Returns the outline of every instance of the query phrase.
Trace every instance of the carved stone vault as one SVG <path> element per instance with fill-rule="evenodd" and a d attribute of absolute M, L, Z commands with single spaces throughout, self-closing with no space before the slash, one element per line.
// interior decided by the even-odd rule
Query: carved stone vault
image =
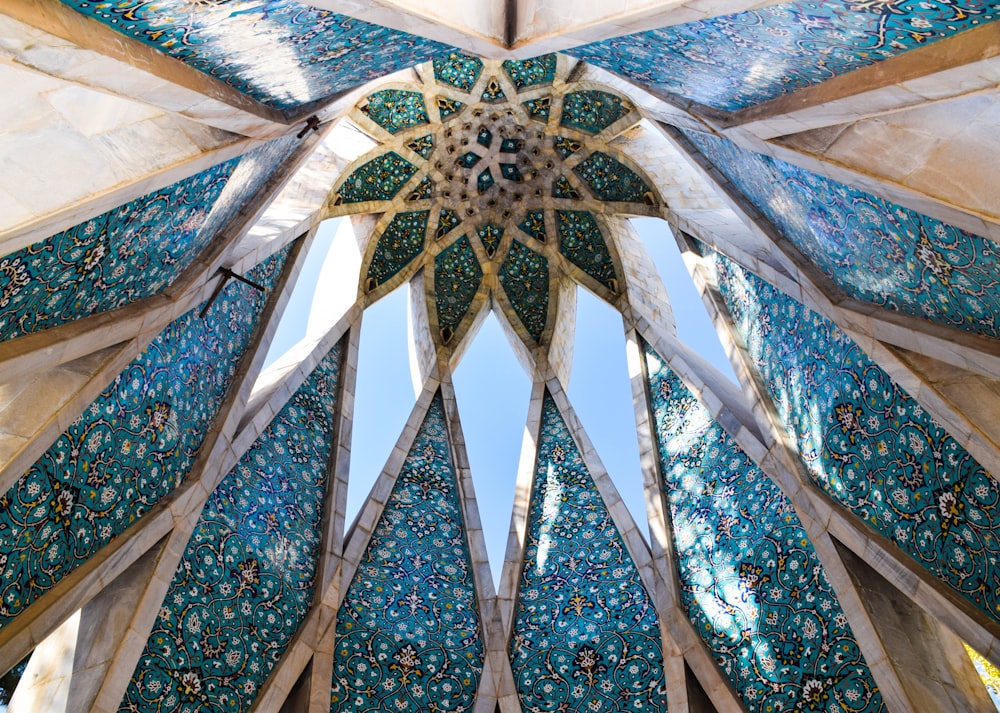
<path fill-rule="evenodd" d="M 972 0 L 785 2 L 516 2 L 269 0 L 6 0 L 0 10 L 0 605 L 0 703 L 11 711 L 279 711 L 395 713 L 987 711 L 1000 696 L 1000 308 L 997 7 Z M 506 553 L 499 583 L 492 578 L 451 374 L 492 311 L 533 382 Z M 566 395 L 580 287 L 622 314 L 642 472 L 618 475 L 643 485 L 650 531 L 639 532 Z M 354 523 L 345 522 L 347 484 L 356 474 L 351 444 L 362 314 L 400 285 L 409 287 L 416 405 Z M 336 217 L 349 227 L 327 261 L 304 339 L 270 366 L 264 360 L 324 220 Z M 703 305 L 672 305 L 630 217 L 662 218 L 664 239 L 675 239 Z M 677 335 L 675 309 L 708 310 L 739 381 L 729 381 Z"/>

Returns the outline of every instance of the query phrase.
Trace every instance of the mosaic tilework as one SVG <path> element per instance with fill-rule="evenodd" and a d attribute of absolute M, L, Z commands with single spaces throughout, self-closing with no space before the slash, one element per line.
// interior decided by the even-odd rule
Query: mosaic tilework
<path fill-rule="evenodd" d="M 194 710 L 249 710 L 259 691 L 307 614 L 312 600 L 330 455 L 332 451 L 342 341 L 325 357 L 209 498 L 176 572 L 120 708 L 120 713 L 144 712 L 171 713 Z"/>
<path fill-rule="evenodd" d="M 563 137 L 554 137 L 553 144 L 556 151 L 564 160 L 582 148 L 582 144 L 577 141 Z"/>
<path fill-rule="evenodd" d="M 461 713 L 472 709 L 484 662 L 485 652 L 464 522 L 441 398 L 436 395 L 411 448 L 337 616 L 331 711 L 435 711 Z"/>
<path fill-rule="evenodd" d="M 479 130 L 476 137 L 477 143 L 486 148 L 488 148 L 492 145 L 493 135 L 489 128 L 484 125 L 479 128 Z"/>
<path fill-rule="evenodd" d="M 504 227 L 491 224 L 486 224 L 481 226 L 477 230 L 477 234 L 487 253 L 490 258 L 494 256 L 504 233 Z"/>
<path fill-rule="evenodd" d="M 520 230 L 539 241 L 544 243 L 546 240 L 546 232 L 544 212 L 542 211 L 527 212 L 522 222 L 518 226 Z"/>
<path fill-rule="evenodd" d="M 518 241 L 514 240 L 504 260 L 499 275 L 499 280 L 505 291 L 515 312 L 527 331 L 536 341 L 540 341 L 546 323 L 549 299 L 549 273 L 547 260 Z"/>
<path fill-rule="evenodd" d="M 490 169 L 484 169 L 477 177 L 477 191 L 480 193 L 484 193 L 496 184 Z"/>
<path fill-rule="evenodd" d="M 506 99 L 506 96 L 499 83 L 495 78 L 492 78 L 488 81 L 480 99 L 485 102 L 495 103 Z"/>
<path fill-rule="evenodd" d="M 483 272 L 467 236 L 463 236 L 439 254 L 435 259 L 435 274 L 434 285 L 439 329 L 455 331 L 468 310 L 482 280 Z"/>
<path fill-rule="evenodd" d="M 621 537 L 552 398 L 545 393 L 537 458 L 529 508 L 524 561 L 509 653 L 518 692 L 524 711 L 605 712 L 655 713 L 667 710 L 659 627 L 653 606 Z"/>
<path fill-rule="evenodd" d="M 9 621 L 121 533 L 182 482 L 223 399 L 267 296 L 237 281 L 230 281 L 202 320 L 199 307 L 176 319 L 125 369 L 0 500 L 0 625 Z M 287 249 L 251 271 L 247 277 L 270 288 L 277 279 L 287 254 Z"/>
<path fill-rule="evenodd" d="M 463 168 L 470 169 L 474 167 L 482 158 L 477 152 L 470 151 L 461 155 L 456 161 L 457 165 Z"/>
<path fill-rule="evenodd" d="M 374 93 L 368 97 L 368 103 L 360 109 L 377 124 L 391 133 L 395 133 L 416 126 L 428 124 L 429 120 L 424 102 L 423 96 L 420 92 L 392 89 L 386 89 Z"/>
<path fill-rule="evenodd" d="M 119 307 L 156 294 L 173 282 L 257 190 L 295 145 L 285 140 L 278 140 L 162 189 L 134 200 L 44 240 L 0 258 L 0 339 L 9 339 Z"/>
<path fill-rule="evenodd" d="M 569 54 L 633 80 L 730 112 L 748 107 L 977 26 L 999 18 L 995 3 L 976 0 L 796 0 L 737 14 L 615 38 L 567 50 Z"/>
<path fill-rule="evenodd" d="M 456 100 L 444 97 L 438 97 L 437 104 L 441 119 L 445 120 L 458 113 L 465 107 L 465 104 Z"/>
<path fill-rule="evenodd" d="M 357 203 L 376 200 L 391 200 L 399 190 L 416 172 L 417 168 L 393 151 L 378 156 L 356 169 L 338 189 L 336 201 L 343 203 Z"/>
<path fill-rule="evenodd" d="M 550 84 L 554 81 L 557 63 L 556 54 L 548 54 L 539 57 L 523 60 L 507 60 L 502 63 L 502 68 L 518 91 L 528 88 Z"/>
<path fill-rule="evenodd" d="M 604 286 L 613 291 L 617 291 L 617 282 L 614 264 L 607 245 L 595 218 L 592 214 L 586 211 L 556 211 L 560 252 L 568 259 Z"/>
<path fill-rule="evenodd" d="M 438 238 L 442 237 L 459 225 L 462 221 L 457 212 L 450 209 L 444 209 L 440 211 L 438 225 L 435 234 Z"/>
<path fill-rule="evenodd" d="M 422 251 L 426 235 L 429 216 L 429 210 L 397 213 L 393 218 L 380 237 L 370 263 L 367 276 L 371 288 L 384 283 L 406 266 Z"/>
<path fill-rule="evenodd" d="M 560 175 L 553 181 L 552 188 L 552 194 L 554 198 L 579 200 L 581 197 L 579 193 L 565 176 Z"/>
<path fill-rule="evenodd" d="M 617 95 L 597 90 L 587 90 L 568 93 L 564 96 L 560 125 L 592 134 L 597 134 L 629 113 L 631 106 Z"/>
<path fill-rule="evenodd" d="M 523 102 L 523 105 L 528 112 L 530 117 L 543 123 L 547 123 L 550 117 L 551 107 L 551 97 L 543 97 Z"/>
<path fill-rule="evenodd" d="M 418 184 L 416 188 L 411 192 L 407 199 L 409 201 L 413 201 L 431 199 L 433 192 L 433 185 L 429 177 L 425 176 Z"/>
<path fill-rule="evenodd" d="M 728 141 L 693 132 L 688 136 L 770 221 L 829 277 L 852 297 L 903 313 L 988 336 L 1000 337 L 1000 255 L 994 242 L 794 166 L 738 148 Z"/>
<path fill-rule="evenodd" d="M 75 10 L 218 79 L 261 102 L 279 109 L 290 109 L 360 85 L 378 77 L 429 60 L 450 48 L 446 45 L 289 0 L 268 0 L 264 2 L 194 2 L 187 0 L 61 0 Z"/>
<path fill-rule="evenodd" d="M 603 201 L 640 203 L 649 202 L 652 191 L 642 178 L 629 168 L 608 154 L 596 151 L 574 167 L 574 171 L 588 186 L 596 198 Z"/>
<path fill-rule="evenodd" d="M 518 183 L 523 181 L 523 177 L 518 168 L 515 164 L 501 163 L 500 166 L 502 177 L 507 180 Z"/>
<path fill-rule="evenodd" d="M 691 621 L 750 712 L 759 713 L 788 710 L 883 712 L 886 708 L 835 593 L 789 500 L 717 423 L 666 364 L 647 344 L 643 346 L 662 483 L 668 504 L 683 605 Z"/>
<path fill-rule="evenodd" d="M 420 137 L 407 144 L 406 146 L 425 159 L 429 157 L 433 150 L 434 144 L 433 135 L 425 135 L 427 136 Z"/>
<path fill-rule="evenodd" d="M 720 288 L 737 330 L 810 474 L 819 487 L 905 551 L 922 566 L 994 619 L 1000 620 L 1000 485 L 838 327 L 717 253 L 709 252 L 717 271 Z"/>
<path fill-rule="evenodd" d="M 435 79 L 442 83 L 447 84 L 467 92 L 471 91 L 477 81 L 483 69 L 483 61 L 477 57 L 453 52 L 445 56 L 435 57 L 433 61 L 433 68 Z"/>

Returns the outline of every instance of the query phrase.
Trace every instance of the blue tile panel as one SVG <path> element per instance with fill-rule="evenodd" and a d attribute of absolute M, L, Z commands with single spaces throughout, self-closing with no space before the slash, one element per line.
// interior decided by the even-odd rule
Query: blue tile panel
<path fill-rule="evenodd" d="M 509 299 L 515 313 L 528 333 L 539 343 L 546 325 L 549 300 L 549 272 L 547 259 L 514 239 L 500 269 L 499 280 Z"/>
<path fill-rule="evenodd" d="M 574 264 L 610 290 L 617 291 L 616 271 L 609 249 L 595 217 L 588 211 L 556 211 L 556 220 L 558 228 L 560 252 Z"/>
<path fill-rule="evenodd" d="M 718 253 L 709 253 L 716 268 L 721 292 L 736 329 L 764 383 L 780 417 L 816 484 L 874 529 L 891 540 L 926 569 L 988 615 L 1000 622 L 1000 485 L 905 392 L 846 335 L 831 323 Z"/>
<path fill-rule="evenodd" d="M 208 499 L 178 567 L 119 710 L 123 713 L 179 713 L 192 710 L 249 711 L 261 688 L 307 614 L 312 601 L 330 457 L 333 447 L 342 340 L 319 364 Z"/>
<path fill-rule="evenodd" d="M 579 191 L 577 191 L 565 176 L 560 175 L 556 177 L 552 184 L 552 194 L 554 198 L 579 200 L 581 197 Z"/>
<path fill-rule="evenodd" d="M 582 458 L 579 449 L 549 393 L 543 399 L 541 429 L 529 509 L 525 553 L 509 653 L 518 694 L 524 711 L 665 713 L 667 706 L 659 625 L 652 603 L 644 588 L 635 565 Z"/>
<path fill-rule="evenodd" d="M 413 127 L 428 124 L 429 120 L 424 102 L 423 96 L 420 92 L 391 89 L 387 89 L 376 92 L 369 96 L 367 105 L 363 106 L 361 111 L 377 124 L 389 132 L 394 134 Z"/>
<path fill-rule="evenodd" d="M 441 120 L 443 121 L 460 112 L 466 105 L 463 103 L 453 99 L 445 97 L 438 97 L 437 104 Z"/>
<path fill-rule="evenodd" d="M 553 140 L 553 144 L 554 148 L 561 158 L 566 159 L 571 155 L 582 149 L 582 144 L 575 140 L 564 137 L 555 137 Z"/>
<path fill-rule="evenodd" d="M 522 103 L 531 118 L 546 124 L 549 120 L 551 111 L 551 97 L 542 97 L 535 99 L 529 100 Z"/>
<path fill-rule="evenodd" d="M 413 140 L 406 145 L 408 147 L 423 158 L 427 159 L 433 151 L 434 141 L 433 135 L 426 135 Z"/>
<path fill-rule="evenodd" d="M 833 281 L 853 298 L 934 322 L 993 337 L 1000 337 L 1000 251 L 995 243 L 851 187 L 771 158 L 746 151 L 725 140 L 693 132 L 688 136 L 771 222 Z"/>
<path fill-rule="evenodd" d="M 391 150 L 372 159 L 353 171 L 341 185 L 336 195 L 335 202 L 348 204 L 380 200 L 391 200 L 416 172 L 418 168 Z"/>
<path fill-rule="evenodd" d="M 478 79 L 484 66 L 482 60 L 475 56 L 452 52 L 445 56 L 434 57 L 433 68 L 435 79 L 439 82 L 450 85 L 466 92 L 471 91 Z"/>
<path fill-rule="evenodd" d="M 628 114 L 631 110 L 631 106 L 616 95 L 598 90 L 587 90 L 568 93 L 564 97 L 560 125 L 592 134 L 598 133 Z"/>
<path fill-rule="evenodd" d="M 385 283 L 412 261 L 423 249 L 428 226 L 429 210 L 397 213 L 379 238 L 366 275 L 369 281 L 374 280 L 374 286 Z"/>
<path fill-rule="evenodd" d="M 633 80 L 723 110 L 733 111 L 760 103 L 992 21 L 999 17 L 996 3 L 967 0 L 798 0 L 731 15 L 624 36 L 568 50 L 569 54 Z"/>
<path fill-rule="evenodd" d="M 683 607 L 729 681 L 752 713 L 799 710 L 884 712 L 884 704 L 835 593 L 789 500 L 720 426 L 649 345 L 643 345 L 662 485 L 667 499 Z"/>
<path fill-rule="evenodd" d="M 484 224 L 477 229 L 478 236 L 488 256 L 492 258 L 495 254 L 505 231 L 503 227 L 491 224 Z"/>
<path fill-rule="evenodd" d="M 482 102 L 486 102 L 495 103 L 506 99 L 506 96 L 496 78 L 490 78 L 487 83 L 481 97 Z"/>
<path fill-rule="evenodd" d="M 183 481 L 224 398 L 266 300 L 266 295 L 237 281 L 230 281 L 203 319 L 197 307 L 175 320 L 132 362 L 4 495 L 0 496 L 0 625 L 5 624 L 119 535 Z M 275 283 L 287 254 L 287 248 L 250 272 L 247 277 L 270 288 Z"/>
<path fill-rule="evenodd" d="M 455 471 L 441 398 L 435 395 L 337 615 L 331 712 L 388 711 L 432 711 L 462 713 L 472 709 L 485 662 L 482 628 Z"/>
<path fill-rule="evenodd" d="M 459 225 L 462 221 L 457 212 L 451 209 L 442 209 L 439 214 L 438 227 L 435 234 L 438 238 L 442 237 Z"/>
<path fill-rule="evenodd" d="M 524 60 L 505 60 L 502 64 L 502 69 L 514 85 L 518 91 L 538 86 L 551 84 L 554 80 L 557 66 L 557 59 L 554 53 Z"/>
<path fill-rule="evenodd" d="M 201 251 L 235 216 L 297 144 L 293 139 L 278 139 L 241 157 L 227 161 L 165 188 L 136 199 L 67 230 L 0 258 L 0 340 L 10 339 L 115 308 L 155 294 L 170 284 L 193 262 Z"/>
<path fill-rule="evenodd" d="M 546 241 L 546 229 L 545 224 L 544 211 L 530 211 L 525 214 L 525 217 L 518 227 L 521 231 L 530 236 L 543 243 Z"/>
<path fill-rule="evenodd" d="M 434 293 L 435 291 L 438 323 L 439 328 L 455 331 L 466 314 L 482 280 L 483 272 L 478 259 L 467 236 L 463 235 L 435 258 Z"/>
<path fill-rule="evenodd" d="M 184 0 L 62 0 L 65 4 L 123 34 L 163 52 L 265 104 L 286 111 L 360 85 L 378 77 L 426 61 L 451 49 L 446 45 L 289 0 L 216 0 L 194 3 Z"/>
<path fill-rule="evenodd" d="M 596 150 L 589 156 L 574 167 L 574 171 L 587 185 L 596 198 L 603 201 L 620 202 L 647 203 L 651 201 L 652 189 L 642 178 L 631 169 L 610 155 Z"/>

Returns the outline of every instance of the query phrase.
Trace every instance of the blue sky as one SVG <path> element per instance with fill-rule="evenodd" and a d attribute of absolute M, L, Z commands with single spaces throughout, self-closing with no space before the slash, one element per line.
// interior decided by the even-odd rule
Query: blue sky
<path fill-rule="evenodd" d="M 494 316 L 489 316 L 454 374 L 455 389 L 494 580 L 498 580 L 505 551 L 518 462 L 530 391 L 530 379 L 517 361 Z M 647 526 L 622 323 L 617 311 L 580 288 L 574 362 L 567 395 L 608 472 L 644 534 Z M 348 495 L 347 522 L 352 522 L 390 453 L 415 402 L 408 360 L 407 333 L 407 296 L 405 285 L 366 310 L 362 325 L 352 441 L 351 476 Z M 680 337 L 735 382 L 732 372 L 709 318 L 684 266 L 666 223 L 653 217 L 633 220 L 668 289 Z M 322 265 L 339 221 L 331 220 L 322 225 L 273 342 L 269 361 L 284 352 L 304 336 L 307 316 Z"/>

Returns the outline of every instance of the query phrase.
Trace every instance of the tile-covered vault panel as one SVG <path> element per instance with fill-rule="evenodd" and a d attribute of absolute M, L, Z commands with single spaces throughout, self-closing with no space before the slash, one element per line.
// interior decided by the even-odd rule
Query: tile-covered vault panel
<path fill-rule="evenodd" d="M 886 308 L 991 337 L 1000 337 L 1000 257 L 995 242 L 784 162 L 742 149 L 728 140 L 690 131 L 688 137 L 781 232 L 851 297 Z"/>
<path fill-rule="evenodd" d="M 528 516 L 527 532 L 509 653 L 522 710 L 533 711 L 666 713 L 667 705 L 659 625 L 652 603 L 632 559 L 585 464 L 576 443 L 551 396 L 545 392 Z"/>
<path fill-rule="evenodd" d="M 643 84 L 722 110 L 733 111 L 757 104 L 998 19 L 996 3 L 973 0 L 794 0 L 735 14 L 605 40 L 568 50 L 569 54 Z"/>
<path fill-rule="evenodd" d="M 644 357 L 657 452 L 681 587 L 681 600 L 689 618 L 747 708 L 755 713 L 788 710 L 886 711 L 885 706 L 838 599 L 790 502 L 712 417 L 659 355 L 644 343 Z"/>
<path fill-rule="evenodd" d="M 340 367 L 346 337 L 329 352 L 210 496 L 181 560 L 119 710 L 123 713 L 179 713 L 190 709 L 249 711 L 261 688 L 307 614 L 312 601 L 330 457 L 333 450 Z"/>
<path fill-rule="evenodd" d="M 333 214 L 382 213 L 363 262 L 364 290 L 374 301 L 397 284 L 390 279 L 407 267 L 406 274 L 434 274 L 424 285 L 428 313 L 437 317 L 437 328 L 431 336 L 438 348 L 456 349 L 482 309 L 492 306 L 502 310 L 528 348 L 547 347 L 549 307 L 562 284 L 586 273 L 594 280 L 580 279 L 601 298 L 613 302 L 620 287 L 620 267 L 603 216 L 610 213 L 655 214 L 659 201 L 652 182 L 623 158 L 628 142 L 617 141 L 613 150 L 607 143 L 642 118 L 632 103 L 606 86 L 573 81 L 555 55 L 515 61 L 484 60 L 457 52 L 438 57 L 419 71 L 420 83 L 392 82 L 370 90 L 351 115 L 380 144 L 351 165 L 331 189 L 329 208 Z M 399 232 L 425 211 L 430 211 L 428 239 Z M 522 99 L 536 95 L 547 107 L 543 113 L 525 105 Z M 564 218 L 546 223 L 546 212 L 555 209 Z M 473 297 L 485 282 L 487 294 L 473 304 Z M 526 244 L 513 237 L 522 233 L 535 239 Z M 550 112 L 554 102 L 562 112 Z"/>
<path fill-rule="evenodd" d="M 224 162 L 158 191 L 143 196 L 39 242 L 0 258 L 0 340 L 17 337 L 115 308 L 158 293 L 174 281 L 259 190 L 274 171 L 291 153 L 297 144 L 293 136 L 275 140 L 240 157 Z"/>
<path fill-rule="evenodd" d="M 0 598 L 0 626 L 8 622 L 121 533 L 184 480 L 223 399 L 265 304 L 266 295 L 238 281 L 230 281 L 202 319 L 197 307 L 175 320 L 134 360 L 0 499 L 0 560 L 3 564 Z M 270 289 L 275 284 L 287 255 L 287 248 L 250 271 L 248 278 Z"/>
<path fill-rule="evenodd" d="M 452 453 L 441 396 L 437 394 L 432 400 L 337 615 L 331 709 L 333 713 L 363 711 L 435 711 L 461 713 L 472 710 L 484 665 L 482 626 Z"/>
<path fill-rule="evenodd" d="M 291 110 L 315 100 L 326 98 L 387 74 L 427 60 L 448 50 L 447 45 L 290 0 L 268 0 L 264 2 L 191 2 L 187 0 L 61 0 L 75 10 L 218 79 L 262 103 L 283 110 Z"/>
<path fill-rule="evenodd" d="M 817 485 L 868 525 L 892 541 L 936 577 L 996 621 L 1000 619 L 1000 484 L 839 328 L 721 254 L 705 249 L 715 269 L 723 299 L 743 343 L 808 471 Z"/>

